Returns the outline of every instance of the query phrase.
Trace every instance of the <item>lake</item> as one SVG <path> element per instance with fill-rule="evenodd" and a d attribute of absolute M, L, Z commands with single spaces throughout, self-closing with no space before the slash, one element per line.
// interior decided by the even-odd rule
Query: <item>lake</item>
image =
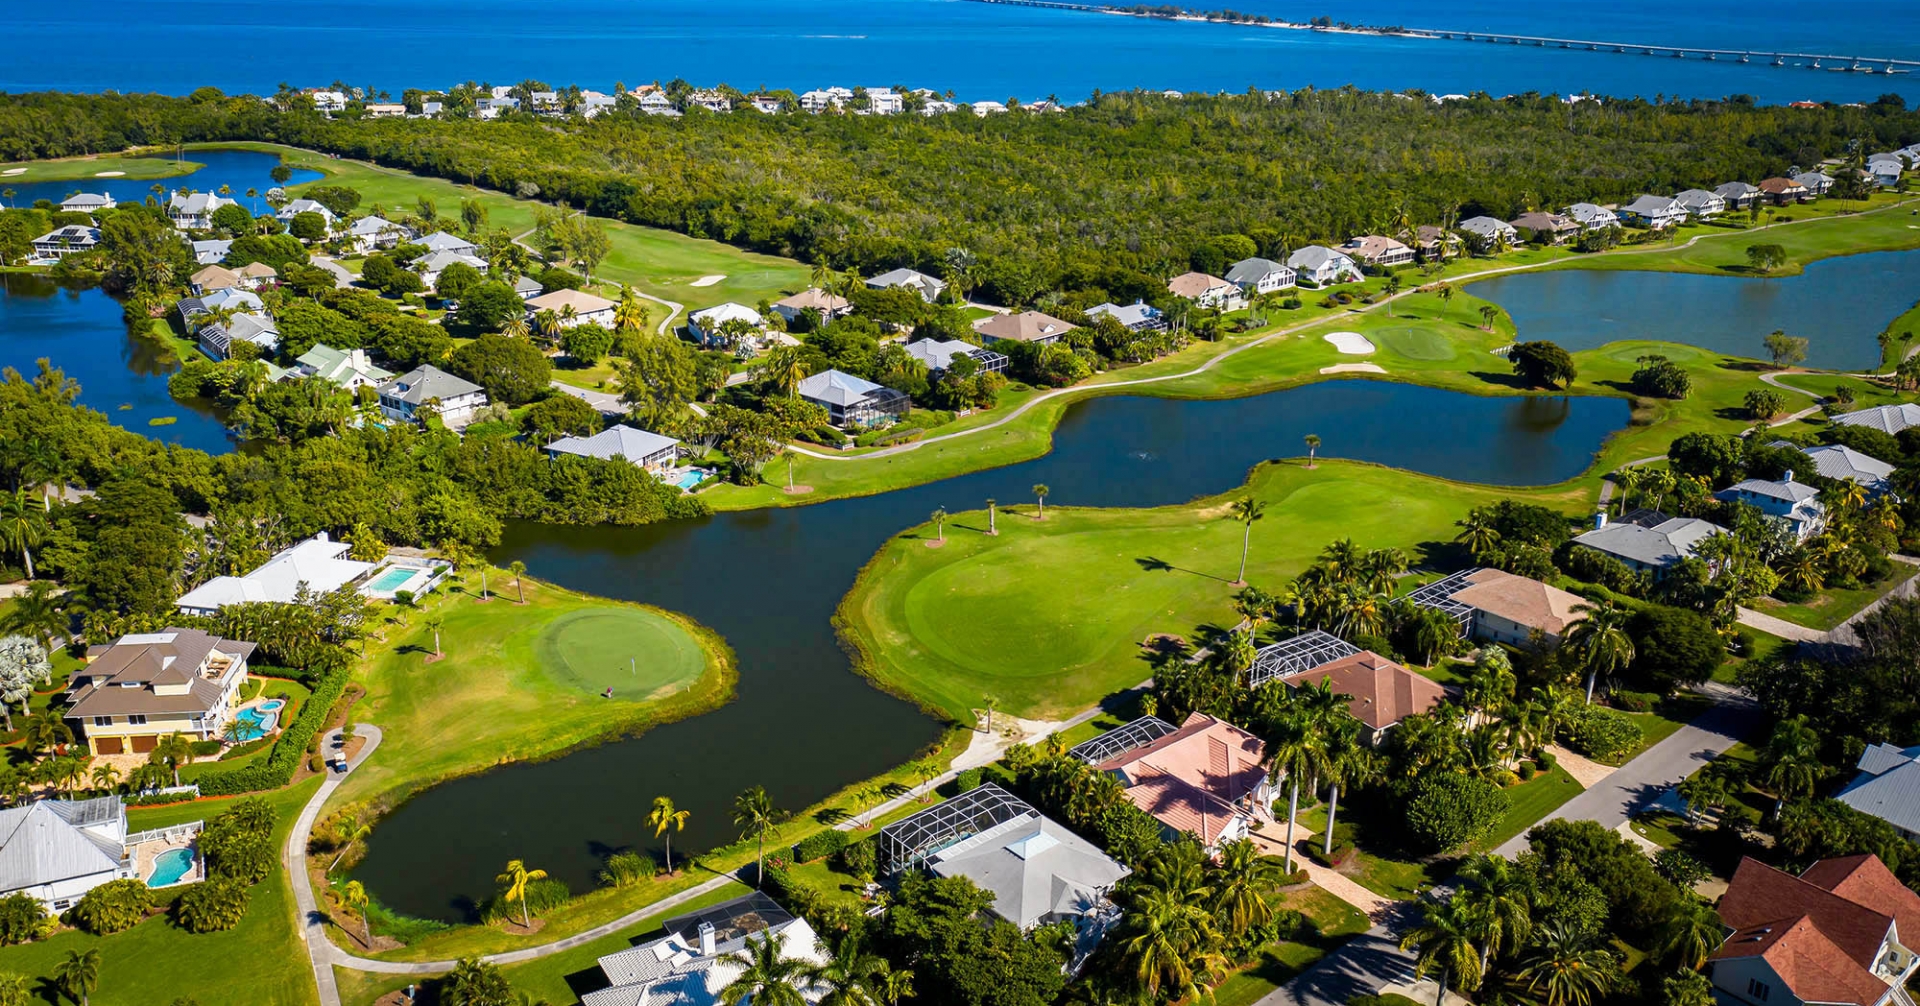
<path fill-rule="evenodd" d="M 0 67 L 0 90 L 124 90 L 183 94 L 208 83 L 232 91 L 271 93 L 279 82 L 318 87 L 336 81 L 391 90 L 446 87 L 469 79 L 507 85 L 527 78 L 603 89 L 682 77 L 697 83 L 804 90 L 830 84 L 927 86 L 968 99 L 1083 98 L 1095 89 L 1168 88 L 1215 91 L 1313 86 L 1503 94 L 1527 91 L 1711 98 L 1743 92 L 1774 103 L 1798 100 L 1868 101 L 1889 90 L 1920 99 L 1915 75 L 1883 76 L 1742 64 L 1153 20 L 947 0 L 845 0 L 833 4 L 780 0 L 585 0 L 564 4 L 517 0 L 422 0 L 403 9 L 370 0 L 322 0 L 291 9 L 232 0 L 147 0 L 133 17 L 124 0 L 70 0 L 18 9 L 9 17 L 9 58 Z M 1304 6 L 1272 0 L 1244 0 L 1234 9 L 1300 21 L 1323 14 L 1350 22 L 1653 43 L 1676 40 L 1703 45 L 1920 58 L 1920 4 L 1830 5 L 1811 18 L 1795 5 L 1711 0 L 1681 5 L 1651 0 L 1623 0 L 1599 10 L 1579 0 L 1523 4 L 1478 0 L 1438 4 L 1391 0 Z M 182 58 L 183 53 L 209 53 L 219 59 Z"/>
<path fill-rule="evenodd" d="M 831 626 L 832 613 L 883 538 L 922 521 L 936 506 L 955 511 L 983 507 L 986 497 L 1019 502 L 1044 481 L 1055 504 L 1140 507 L 1171 504 L 1231 489 L 1263 458 L 1302 455 L 1307 432 L 1324 436 L 1323 455 L 1372 461 L 1464 480 L 1511 485 L 1554 483 L 1583 472 L 1606 437 L 1626 425 L 1629 409 L 1621 398 L 1485 397 L 1386 382 L 1340 381 L 1223 402 L 1109 396 L 1074 405 L 1056 431 L 1052 453 L 1032 461 L 875 496 L 635 528 L 516 525 L 491 557 L 497 565 L 522 559 L 533 574 L 569 588 L 683 611 L 721 633 L 736 651 L 740 673 L 738 698 L 718 711 L 547 762 L 512 766 L 430 788 L 381 821 L 355 874 L 388 906 L 409 915 L 461 921 L 508 858 L 525 859 L 584 892 L 611 850 L 656 847 L 641 825 L 653 796 L 668 794 L 693 816 L 674 847 L 694 851 L 733 841 L 728 809 L 736 792 L 764 784 L 778 807 L 803 808 L 842 786 L 907 761 L 939 735 L 937 723 L 854 675 Z"/>
<path fill-rule="evenodd" d="M 1777 329 L 1809 339 L 1807 366 L 1856 371 L 1874 369 L 1881 360 L 1876 336 L 1920 297 L 1920 250 L 1852 255 L 1812 262 L 1801 274 L 1771 279 L 1656 272 L 1567 269 L 1506 275 L 1471 284 L 1470 291 L 1507 309 L 1523 339 L 1548 339 L 1569 350 L 1590 349 L 1616 340 L 1647 339 L 1682 343 L 1721 353 L 1764 358 L 1763 337 Z"/>
<path fill-rule="evenodd" d="M 39 199 L 47 199 L 57 204 L 74 192 L 108 193 L 121 202 L 140 202 L 155 196 L 154 185 L 166 190 L 184 187 L 203 192 L 214 192 L 224 185 L 230 187 L 232 197 L 257 214 L 268 210 L 263 194 L 278 184 L 271 179 L 270 170 L 280 163 L 278 155 L 244 150 L 194 150 L 181 155 L 188 161 L 201 164 L 201 168 L 187 174 L 161 179 L 89 178 L 66 181 L 31 182 L 16 178 L 0 178 L 0 188 L 15 190 L 10 205 L 26 206 Z M 321 179 L 321 173 L 307 169 L 295 169 L 288 185 L 296 185 Z M 251 199 L 245 195 L 250 188 L 261 194 Z"/>

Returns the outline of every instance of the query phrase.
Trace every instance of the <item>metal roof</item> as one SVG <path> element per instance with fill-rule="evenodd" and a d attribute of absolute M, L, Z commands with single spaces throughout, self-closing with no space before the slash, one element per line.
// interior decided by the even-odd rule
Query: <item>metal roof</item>
<path fill-rule="evenodd" d="M 977 834 L 1009 821 L 1039 812 L 998 785 L 988 783 L 887 826 L 877 837 L 881 874 L 891 875 L 922 864 L 932 855 Z"/>
<path fill-rule="evenodd" d="M 1097 765 L 1176 732 L 1178 727 L 1164 720 L 1148 715 L 1101 734 L 1070 749 L 1068 754 L 1091 765 Z"/>
<path fill-rule="evenodd" d="M 1255 687 L 1292 674 L 1304 672 L 1338 659 L 1359 654 L 1362 650 L 1343 639 L 1316 629 L 1260 649 L 1248 673 L 1248 687 Z"/>

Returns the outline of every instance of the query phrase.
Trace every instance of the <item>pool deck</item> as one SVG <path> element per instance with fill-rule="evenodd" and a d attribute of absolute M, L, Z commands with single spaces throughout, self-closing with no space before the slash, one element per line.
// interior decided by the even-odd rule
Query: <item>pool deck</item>
<path fill-rule="evenodd" d="M 143 842 L 133 849 L 135 864 L 135 875 L 144 882 L 153 875 L 158 857 L 174 849 L 193 848 L 192 842 Z M 206 880 L 205 859 L 196 852 L 193 867 L 177 881 L 153 889 L 160 890 Z"/>

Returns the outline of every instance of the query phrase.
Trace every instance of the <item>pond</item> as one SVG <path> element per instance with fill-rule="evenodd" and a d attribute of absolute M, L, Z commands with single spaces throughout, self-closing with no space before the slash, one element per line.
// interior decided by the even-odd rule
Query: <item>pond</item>
<path fill-rule="evenodd" d="M 1568 269 L 1511 274 L 1471 284 L 1470 291 L 1507 309 L 1523 338 L 1550 340 L 1569 350 L 1591 349 L 1616 340 L 1649 339 L 1688 344 L 1721 353 L 1764 358 L 1763 337 L 1777 329 L 1809 339 L 1807 366 L 1854 371 L 1873 369 L 1881 362 L 1876 336 L 1920 297 L 1920 250 L 1858 254 L 1812 262 L 1800 274 L 1769 279 L 1643 271 Z"/>
<path fill-rule="evenodd" d="M 507 859 L 521 858 L 584 892 L 607 854 L 623 848 L 658 849 L 642 823 L 653 796 L 669 795 L 693 816 L 674 848 L 700 850 L 733 841 L 729 806 L 736 792 L 764 784 L 777 807 L 803 808 L 842 786 L 905 762 L 940 733 L 936 722 L 855 676 L 831 626 L 833 611 L 881 540 L 943 508 L 981 508 L 986 498 L 1027 501 L 1033 484 L 1045 482 L 1056 504 L 1140 507 L 1171 504 L 1230 489 L 1263 458 L 1302 455 L 1305 434 L 1321 434 L 1324 455 L 1379 462 L 1458 479 L 1513 485 L 1559 482 L 1583 471 L 1607 436 L 1626 425 L 1629 410 L 1623 399 L 1483 397 L 1387 382 L 1341 381 L 1223 402 L 1109 396 L 1075 405 L 1063 419 L 1050 454 L 1025 463 L 875 496 L 635 528 L 514 525 L 492 561 L 524 560 L 533 574 L 573 589 L 649 603 L 687 613 L 720 632 L 736 650 L 740 672 L 738 698 L 716 712 L 546 762 L 512 766 L 430 788 L 381 821 L 355 874 L 391 908 L 412 915 L 463 922 Z"/>
<path fill-rule="evenodd" d="M 214 149 L 186 151 L 182 157 L 203 166 L 188 174 L 161 179 L 87 178 L 59 181 L 31 182 L 13 178 L 0 179 L 0 187 L 15 191 L 8 204 L 25 207 L 40 199 L 47 199 L 57 204 L 75 192 L 108 193 L 121 202 L 139 202 L 156 194 L 153 190 L 156 185 L 165 190 L 184 187 L 203 192 L 217 191 L 223 185 L 231 188 L 230 196 L 257 214 L 269 209 L 264 197 L 268 189 L 280 184 L 271 179 L 271 170 L 281 162 L 277 154 L 252 151 Z M 297 185 L 324 177 L 317 171 L 296 168 L 286 185 Z M 246 194 L 250 188 L 259 194 L 250 198 Z"/>

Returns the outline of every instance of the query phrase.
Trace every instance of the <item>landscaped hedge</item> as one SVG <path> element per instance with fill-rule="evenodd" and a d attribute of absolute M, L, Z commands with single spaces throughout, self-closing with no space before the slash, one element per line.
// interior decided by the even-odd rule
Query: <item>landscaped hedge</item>
<path fill-rule="evenodd" d="M 1597 706 L 1583 706 L 1562 729 L 1563 739 L 1571 749 L 1602 762 L 1617 759 L 1642 741 L 1643 733 L 1638 723 L 1625 713 Z"/>
<path fill-rule="evenodd" d="M 345 688 L 349 676 L 344 669 L 328 673 L 314 683 L 312 695 L 294 720 L 285 727 L 268 756 L 263 761 L 226 770 L 214 769 L 203 774 L 197 781 L 202 796 L 221 796 L 275 789 L 287 785 L 305 756 L 309 743 L 315 739 L 326 716 Z"/>
<path fill-rule="evenodd" d="M 794 845 L 792 849 L 794 861 L 798 863 L 809 863 L 823 858 L 839 851 L 849 844 L 850 838 L 846 832 L 830 828 L 806 837 Z"/>

